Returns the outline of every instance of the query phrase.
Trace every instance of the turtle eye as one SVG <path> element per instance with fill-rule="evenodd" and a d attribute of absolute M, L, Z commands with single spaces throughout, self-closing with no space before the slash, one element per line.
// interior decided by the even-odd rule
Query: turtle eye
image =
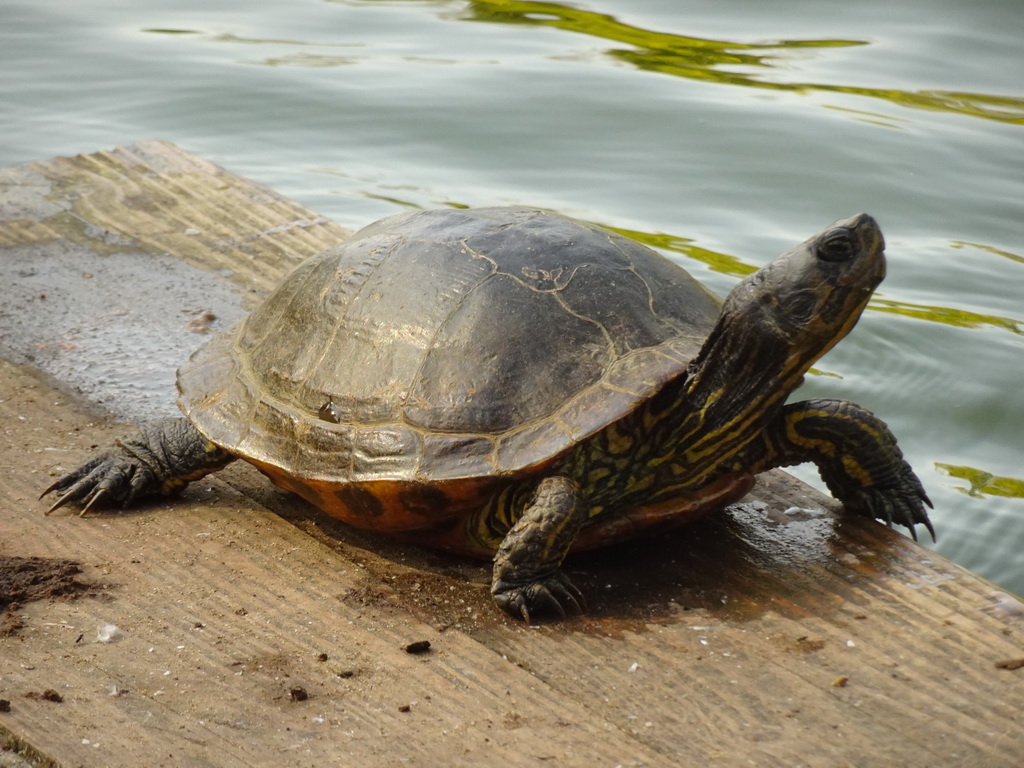
<path fill-rule="evenodd" d="M 845 230 L 835 230 L 825 235 L 816 250 L 817 257 L 825 261 L 832 262 L 846 261 L 852 258 L 855 252 L 854 244 L 849 232 Z"/>

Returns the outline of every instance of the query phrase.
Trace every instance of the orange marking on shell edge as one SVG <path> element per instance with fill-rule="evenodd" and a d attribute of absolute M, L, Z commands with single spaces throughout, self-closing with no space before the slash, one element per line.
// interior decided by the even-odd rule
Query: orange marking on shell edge
<path fill-rule="evenodd" d="M 448 535 L 451 519 L 465 518 L 488 502 L 498 486 L 508 480 L 492 477 L 423 483 L 382 480 L 375 482 L 341 484 L 290 475 L 275 467 L 249 460 L 277 486 L 300 496 L 327 514 L 357 528 L 368 530 L 430 546 L 440 546 L 446 549 L 477 554 L 471 542 L 461 543 L 465 536 L 462 526 L 456 526 L 454 531 L 463 531 L 458 535 Z M 372 499 L 373 515 L 356 508 L 353 503 L 360 498 Z M 409 503 L 418 498 L 422 500 L 423 504 Z"/>

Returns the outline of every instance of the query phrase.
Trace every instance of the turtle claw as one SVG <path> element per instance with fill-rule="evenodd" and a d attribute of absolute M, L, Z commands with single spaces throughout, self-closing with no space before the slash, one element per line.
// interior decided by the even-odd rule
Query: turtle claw
<path fill-rule="evenodd" d="M 87 502 L 78 515 L 80 518 L 84 518 L 96 503 L 109 494 L 106 488 L 100 487 L 90 496 Z"/>
<path fill-rule="evenodd" d="M 514 617 L 520 618 L 528 624 L 532 624 L 534 619 L 540 617 L 561 620 L 570 615 L 576 615 L 584 613 L 586 609 L 586 601 L 581 591 L 559 570 L 544 579 L 526 584 L 515 584 L 499 580 L 494 583 L 491 590 L 494 600 L 501 608 Z"/>
<path fill-rule="evenodd" d="M 127 506 L 140 494 L 150 493 L 156 481 L 155 475 L 123 449 L 117 447 L 100 455 L 58 479 L 43 491 L 40 498 L 54 492 L 58 495 L 56 502 L 45 512 L 46 516 L 71 502 L 84 503 L 78 517 L 86 517 L 93 509 L 112 504 Z"/>
<path fill-rule="evenodd" d="M 905 526 L 914 540 L 918 540 L 916 524 L 922 524 L 935 542 L 936 534 L 926 509 L 933 506 L 920 481 L 907 464 L 895 487 L 881 487 L 877 486 L 858 489 L 852 498 L 843 499 L 844 505 L 849 509 L 884 522 L 891 528 L 895 525 Z"/>
<path fill-rule="evenodd" d="M 69 495 L 63 495 L 58 497 L 56 501 L 43 515 L 48 516 L 66 504 L 72 501 L 74 499 Z M 55 489 L 53 485 L 41 494 L 40 499 Z"/>

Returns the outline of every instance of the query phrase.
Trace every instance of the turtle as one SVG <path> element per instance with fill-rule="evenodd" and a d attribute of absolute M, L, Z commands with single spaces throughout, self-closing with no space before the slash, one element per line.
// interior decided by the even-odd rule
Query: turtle
<path fill-rule="evenodd" d="M 560 618 L 585 611 L 585 597 L 561 569 L 565 555 L 695 519 L 736 502 L 752 488 L 755 475 L 772 468 L 813 461 L 831 494 L 849 511 L 910 529 L 921 523 L 935 536 L 925 507 L 932 504 L 885 423 L 865 408 L 836 398 L 786 403 L 813 363 L 852 329 L 885 273 L 884 239 L 876 221 L 865 213 L 838 221 L 737 283 L 723 301 L 673 261 L 620 233 L 543 210 L 523 207 L 453 208 L 412 212 L 383 219 L 297 266 L 250 316 L 202 346 L 177 373 L 181 417 L 151 421 L 46 488 L 58 496 L 48 513 L 71 501 L 88 510 L 173 492 L 241 457 L 278 484 L 350 524 L 463 554 L 494 559 L 491 593 L 496 604 L 517 619 Z"/>

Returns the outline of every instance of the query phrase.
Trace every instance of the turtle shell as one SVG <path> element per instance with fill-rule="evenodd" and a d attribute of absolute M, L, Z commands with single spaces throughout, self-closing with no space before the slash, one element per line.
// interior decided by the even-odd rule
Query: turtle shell
<path fill-rule="evenodd" d="M 433 514 L 428 489 L 443 489 L 445 500 L 462 497 L 469 505 L 494 480 L 539 471 L 584 439 L 624 416 L 684 370 L 717 319 L 721 301 L 677 265 L 632 240 L 596 226 L 531 208 L 423 211 L 384 219 L 299 265 L 251 316 L 198 351 L 179 372 L 179 405 L 205 437 L 258 466 L 275 480 L 341 517 L 385 517 L 369 527 L 402 529 L 416 524 L 396 511 L 410 508 L 409 496 L 388 504 L 388 493 L 420 489 L 419 514 Z M 343 511 L 330 509 L 335 498 L 342 499 Z"/>

